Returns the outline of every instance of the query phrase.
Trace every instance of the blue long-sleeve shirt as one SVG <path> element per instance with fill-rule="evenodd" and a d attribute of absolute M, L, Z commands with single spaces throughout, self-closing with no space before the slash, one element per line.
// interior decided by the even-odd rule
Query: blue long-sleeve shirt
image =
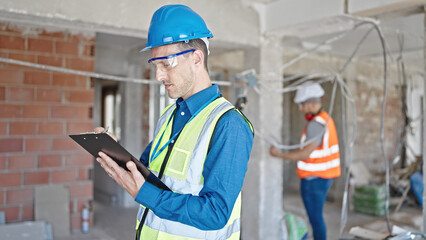
<path fill-rule="evenodd" d="M 242 187 L 253 142 L 253 133 L 245 120 L 240 114 L 235 111 L 229 111 L 219 120 L 213 136 L 210 150 L 206 158 L 203 172 L 204 186 L 197 197 L 190 194 L 181 194 L 162 190 L 147 182 L 143 184 L 135 199 L 135 201 L 145 206 L 153 211 L 158 217 L 179 222 L 196 227 L 203 230 L 214 230 L 223 228 L 226 224 L 229 218 L 236 200 Z M 219 90 L 217 85 L 214 85 L 197 93 L 185 100 L 178 98 L 176 109 L 172 135 L 183 127 L 188 119 L 205 103 L 211 99 Z M 141 156 L 140 160 L 144 165 L 148 166 L 149 158 L 149 153 L 151 149 L 152 141 L 147 147 Z"/>

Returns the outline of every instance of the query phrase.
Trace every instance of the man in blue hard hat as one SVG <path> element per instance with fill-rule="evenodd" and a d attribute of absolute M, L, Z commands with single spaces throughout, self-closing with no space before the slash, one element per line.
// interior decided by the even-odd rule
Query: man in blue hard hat
<path fill-rule="evenodd" d="M 133 162 L 127 162 L 128 172 L 119 166 L 105 154 L 100 152 L 97 159 L 106 172 L 133 197 L 141 205 L 137 216 L 137 239 L 240 239 L 240 229 L 241 191 L 253 142 L 253 129 L 247 118 L 222 96 L 217 85 L 212 85 L 207 69 L 208 39 L 213 37 L 202 18 L 189 7 L 182 5 L 166 5 L 157 10 L 152 17 L 145 50 L 151 50 L 151 58 L 147 61 L 155 67 L 156 80 L 162 82 L 170 97 L 177 99 L 175 103 L 165 108 L 157 124 L 153 139 L 142 154 L 139 160 L 145 165 L 167 185 L 172 191 L 163 190 L 144 180 Z M 94 130 L 98 132 L 104 130 L 100 127 Z"/>

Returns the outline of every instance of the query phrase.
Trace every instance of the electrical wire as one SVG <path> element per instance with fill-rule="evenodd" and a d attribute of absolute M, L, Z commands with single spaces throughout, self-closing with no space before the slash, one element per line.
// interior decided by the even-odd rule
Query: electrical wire
<path fill-rule="evenodd" d="M 345 185 L 342 208 L 340 233 L 342 234 L 347 222 L 347 211 L 348 189 L 352 159 L 353 147 L 355 143 L 357 126 L 356 121 L 356 111 L 355 102 L 346 84 L 342 81 L 340 76 L 345 70 L 350 63 L 362 44 L 373 30 L 376 30 L 380 40 L 382 50 L 384 65 L 384 73 L 383 94 L 380 123 L 380 142 L 385 164 L 386 177 L 386 186 L 385 209 L 386 221 L 389 234 L 391 234 L 389 215 L 389 164 L 385 150 L 384 135 L 384 122 L 387 93 L 387 46 L 382 32 L 379 26 L 375 21 L 369 20 L 365 20 L 355 25 L 353 29 L 327 40 L 315 47 L 301 54 L 297 57 L 284 64 L 280 69 L 281 71 L 315 51 L 322 45 L 329 44 L 342 38 L 361 26 L 371 24 L 372 26 L 364 35 L 357 45 L 355 49 L 345 63 L 338 73 L 332 75 L 332 77 L 321 76 L 320 81 L 335 81 L 333 86 L 332 99 L 330 102 L 329 113 L 331 116 L 334 102 L 335 93 L 337 84 L 340 84 L 340 88 L 342 96 L 342 122 L 346 123 L 344 99 L 350 100 L 352 107 L 354 116 L 352 138 L 347 149 L 345 149 L 345 159 L 347 162 Z M 267 87 L 264 83 L 259 83 L 253 88 L 258 94 L 262 94 L 262 88 L 270 92 L 281 93 L 285 93 L 296 90 L 299 85 L 308 80 L 317 78 L 319 77 L 311 74 L 307 76 L 301 74 L 279 81 L 292 81 L 298 79 L 295 83 L 281 89 Z M 300 148 L 310 143 L 294 145 L 280 145 L 277 140 L 262 133 L 257 130 L 259 136 L 271 145 L 283 150 L 290 150 Z M 343 129 L 343 141 L 346 147 L 346 129 Z"/>
<path fill-rule="evenodd" d="M 385 175 L 386 183 L 385 206 L 385 212 L 387 227 L 390 236 L 392 232 L 390 224 L 389 215 L 389 170 L 390 172 L 389 163 L 385 149 L 384 136 L 384 121 L 386 108 L 387 88 L 387 57 L 384 37 L 379 26 L 375 23 L 371 22 L 371 23 L 375 28 L 379 36 L 382 48 L 383 53 L 384 69 L 383 68 L 384 73 L 383 80 L 384 78 L 383 87 L 383 91 L 382 108 L 380 122 L 381 122 L 380 133 L 380 139 L 385 167 L 386 177 Z"/>

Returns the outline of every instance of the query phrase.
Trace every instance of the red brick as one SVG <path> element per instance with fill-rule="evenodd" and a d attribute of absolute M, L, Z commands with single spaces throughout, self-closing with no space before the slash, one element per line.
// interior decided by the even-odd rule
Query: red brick
<path fill-rule="evenodd" d="M 42 171 L 38 172 L 30 172 L 24 173 L 24 184 L 27 185 L 43 184 L 47 184 L 49 183 L 50 173 L 47 171 Z"/>
<path fill-rule="evenodd" d="M 20 186 L 21 184 L 21 173 L 0 173 L 0 187 L 7 187 Z"/>
<path fill-rule="evenodd" d="M 25 118 L 48 118 L 49 116 L 49 106 L 45 105 L 31 105 L 27 104 L 29 105 L 23 105 L 22 108 L 22 117 Z"/>
<path fill-rule="evenodd" d="M 3 205 L 4 205 L 4 191 L 2 190 L 0 190 L 0 206 Z"/>
<path fill-rule="evenodd" d="M 94 84 L 92 87 L 90 84 L 92 80 L 92 78 L 84 76 L 76 76 L 76 86 L 79 87 L 86 89 L 89 88 L 94 88 Z"/>
<path fill-rule="evenodd" d="M 62 54 L 78 56 L 79 45 L 78 42 L 71 42 L 61 41 L 57 41 L 55 44 L 57 54 Z"/>
<path fill-rule="evenodd" d="M 57 89 L 41 89 L 39 88 L 38 87 L 36 97 L 37 95 L 37 101 L 42 102 L 61 102 L 62 100 L 62 91 Z"/>
<path fill-rule="evenodd" d="M 68 160 L 67 165 L 72 166 L 93 166 L 93 156 L 85 152 L 81 154 L 73 154 L 68 156 Z M 81 147 L 80 148 L 83 150 Z"/>
<path fill-rule="evenodd" d="M 78 121 L 76 122 L 71 122 L 67 123 L 67 134 L 75 134 L 88 132 L 92 132 L 94 128 L 93 126 L 93 122 L 91 121 Z"/>
<path fill-rule="evenodd" d="M 6 156 L 0 156 L 0 170 L 2 170 L 6 169 Z"/>
<path fill-rule="evenodd" d="M 94 59 L 90 59 L 72 58 L 66 58 L 66 67 L 71 69 L 83 71 L 92 72 L 94 71 Z"/>
<path fill-rule="evenodd" d="M 32 203 L 34 199 L 33 195 L 34 191 L 32 188 L 23 188 L 21 189 L 15 189 L 7 190 L 6 193 L 6 204 L 19 204 Z"/>
<path fill-rule="evenodd" d="M 39 36 L 44 37 L 49 37 L 53 38 L 62 39 L 66 36 L 66 33 L 62 32 L 47 32 L 45 29 L 43 32 L 39 33 Z"/>
<path fill-rule="evenodd" d="M 36 63 L 36 55 L 27 53 L 9 53 L 9 58 L 14 60 L 23 61 L 25 62 Z M 24 67 L 22 66 L 21 66 L 19 67 Z"/>
<path fill-rule="evenodd" d="M 94 43 L 94 37 L 89 36 L 87 35 L 79 34 L 77 35 L 71 35 L 70 38 L 72 41 L 79 41 L 86 42 L 86 44 Z"/>
<path fill-rule="evenodd" d="M 2 23 L 1 27 L 1 31 L 4 32 L 9 33 L 7 32 L 16 33 L 20 33 L 23 31 L 14 28 L 14 27 L 9 26 L 9 24 L 7 23 Z"/>
<path fill-rule="evenodd" d="M 92 90 L 71 90 L 69 93 L 69 101 L 75 103 L 73 102 L 82 103 L 93 103 L 94 101 L 94 91 Z"/>
<path fill-rule="evenodd" d="M 54 86 L 71 87 L 75 87 L 77 86 L 76 81 L 76 75 L 71 74 L 59 73 L 53 73 L 52 81 L 52 85 Z"/>
<path fill-rule="evenodd" d="M 51 140 L 47 138 L 28 138 L 26 139 L 25 140 L 25 149 L 27 152 L 46 151 L 50 150 L 51 148 Z"/>
<path fill-rule="evenodd" d="M 50 72 L 46 71 L 26 71 L 24 75 L 24 82 L 25 84 L 38 85 L 49 85 L 50 83 Z"/>
<path fill-rule="evenodd" d="M 34 220 L 34 207 L 33 203 L 31 203 L 29 204 L 23 205 L 21 209 L 22 213 L 22 219 L 20 220 L 26 221 L 30 220 Z"/>
<path fill-rule="evenodd" d="M 37 59 L 37 63 L 44 65 L 52 66 L 57 67 L 63 67 L 64 65 L 64 61 L 63 57 L 54 55 L 52 56 L 46 56 L 42 55 L 44 56 L 38 56 Z"/>
<path fill-rule="evenodd" d="M 21 107 L 20 105 L 10 104 L 0 104 L 0 118 L 20 118 L 21 116 Z"/>
<path fill-rule="evenodd" d="M 92 44 L 86 44 L 84 47 L 84 49 L 83 56 L 94 57 L 95 55 L 95 46 Z"/>
<path fill-rule="evenodd" d="M 63 119 L 89 119 L 89 112 L 90 108 L 87 106 L 52 106 L 51 110 L 51 114 L 52 118 Z"/>
<path fill-rule="evenodd" d="M 71 201 L 73 200 L 69 201 L 69 206 L 70 212 L 71 214 L 76 212 L 76 207 L 74 205 L 76 204 L 73 204 L 77 201 Z"/>
<path fill-rule="evenodd" d="M 0 139 L 0 151 L 1 153 L 10 152 L 22 152 L 23 150 L 23 139 L 19 139 L 19 138 L 17 139 Z"/>
<path fill-rule="evenodd" d="M 5 213 L 6 223 L 20 220 L 19 217 L 19 207 L 17 206 L 14 206 L 10 207 L 0 207 L 0 211 L 6 212 Z"/>
<path fill-rule="evenodd" d="M 62 122 L 54 121 L 49 121 L 45 122 L 39 122 L 38 125 L 38 133 L 41 135 L 62 135 L 63 133 L 63 124 Z"/>
<path fill-rule="evenodd" d="M 39 155 L 38 160 L 38 168 L 48 168 L 57 167 L 61 167 L 63 166 L 62 155 L 58 154 L 48 154 L 44 155 Z"/>
<path fill-rule="evenodd" d="M 89 199 L 89 201 L 87 200 L 77 200 L 77 204 L 76 209 L 75 209 L 77 213 L 81 213 L 83 208 L 86 206 L 84 205 L 86 205 L 90 206 L 91 204 Z"/>
<path fill-rule="evenodd" d="M 1 51 L 6 51 L 1 49 L 0 50 L 0 57 L 5 58 L 9 58 L 9 54 L 7 52 L 3 52 Z M 1 62 L 0 64 L 0 68 L 8 68 L 8 64 L 6 63 Z"/>
<path fill-rule="evenodd" d="M 16 69 L 1 69 L 0 67 L 0 83 L 10 83 L 19 84 L 23 83 L 24 77 L 23 71 Z"/>
<path fill-rule="evenodd" d="M 71 216 L 71 231 L 76 231 L 81 229 L 81 218 L 80 214 L 76 214 Z"/>
<path fill-rule="evenodd" d="M 53 53 L 53 41 L 49 40 L 41 39 L 34 39 L 30 38 L 29 40 L 28 38 L 28 50 L 31 51 L 41 52 L 48 53 Z"/>
<path fill-rule="evenodd" d="M 35 100 L 34 88 L 14 87 L 9 87 L 8 90 L 8 95 L 7 99 L 10 101 L 29 102 L 31 102 Z"/>
<path fill-rule="evenodd" d="M 72 182 L 76 181 L 76 170 L 74 169 L 68 169 L 66 170 L 60 170 L 52 171 L 52 183 L 57 183 Z"/>
<path fill-rule="evenodd" d="M 68 138 L 57 138 L 53 139 L 52 150 L 73 150 L 77 149 L 77 145 L 71 138 L 67 137 Z"/>
<path fill-rule="evenodd" d="M 93 195 L 93 186 L 92 182 L 87 182 L 89 183 L 84 183 L 77 185 L 73 185 L 69 186 L 70 198 L 81 198 L 86 197 L 91 198 Z"/>
<path fill-rule="evenodd" d="M 28 155 L 12 155 L 8 156 L 8 169 L 32 169 L 36 167 L 35 155 L 30 155 L 26 154 Z"/>
<path fill-rule="evenodd" d="M 5 89 L 7 89 L 3 86 L 0 86 L 0 101 L 2 101 L 6 100 L 6 96 Z"/>
<path fill-rule="evenodd" d="M 1 35 L 0 36 L 0 48 L 5 49 L 24 50 L 25 48 L 25 38 L 18 36 L 13 36 L 7 35 L 9 36 Z"/>
<path fill-rule="evenodd" d="M 34 135 L 36 132 L 36 128 L 37 124 L 34 122 L 11 122 L 10 125 L 10 135 Z"/>
<path fill-rule="evenodd" d="M 91 180 L 90 177 L 90 173 L 89 175 L 90 170 L 86 168 L 79 168 L 78 173 L 78 180 L 80 181 L 84 181 Z"/>

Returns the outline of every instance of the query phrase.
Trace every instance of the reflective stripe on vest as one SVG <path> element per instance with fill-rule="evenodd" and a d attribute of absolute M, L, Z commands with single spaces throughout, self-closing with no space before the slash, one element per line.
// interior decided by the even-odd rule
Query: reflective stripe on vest
<path fill-rule="evenodd" d="M 217 230 L 211 230 L 207 231 L 201 230 L 191 226 L 174 221 L 172 221 L 160 218 L 154 214 L 151 210 L 149 210 L 143 228 L 142 232 L 146 232 L 142 234 L 145 234 L 151 236 L 159 234 L 164 236 L 162 239 L 166 239 L 175 240 L 177 236 L 183 237 L 183 239 L 201 239 L 222 240 L 226 240 L 236 236 L 235 234 L 240 232 L 240 218 L 236 218 L 232 223 L 228 223 L 224 228 Z M 141 219 L 145 208 L 141 206 L 138 212 L 138 219 Z M 236 204 L 241 202 L 241 193 L 236 202 Z M 164 238 L 165 236 L 169 236 L 169 238 Z M 146 238 L 149 239 L 157 239 L 155 238 Z M 150 228 L 147 231 L 146 227 Z M 162 232 L 167 234 L 157 233 Z M 140 239 L 144 239 L 142 236 Z M 238 238 L 239 240 L 239 233 Z"/>
<path fill-rule="evenodd" d="M 326 127 L 323 135 L 323 139 L 322 144 L 315 149 L 309 156 L 308 160 L 298 161 L 297 164 L 297 172 L 300 178 L 304 178 L 310 176 L 316 176 L 324 178 L 334 178 L 340 176 L 340 157 L 338 141 L 337 134 L 333 119 L 325 112 L 323 111 L 312 120 L 321 124 Z M 301 139 L 303 143 L 306 139 L 306 129 L 304 129 Z"/>
<path fill-rule="evenodd" d="M 306 171 L 324 171 L 335 167 L 340 166 L 340 159 L 336 159 L 322 163 L 314 163 L 316 164 L 311 163 L 307 163 L 303 161 L 298 161 L 297 166 L 300 169 Z"/>
<path fill-rule="evenodd" d="M 204 180 L 202 174 L 205 160 L 212 135 L 217 122 L 224 113 L 233 108 L 233 105 L 223 98 L 218 98 L 201 111 L 182 131 L 173 146 L 162 180 L 167 186 L 175 192 L 186 194 L 198 195 L 204 185 Z M 204 231 L 188 225 L 173 221 L 162 219 L 155 215 L 153 211 L 149 211 L 142 230 L 141 236 L 149 236 L 157 239 L 156 235 L 162 235 L 162 239 L 181 239 L 177 236 L 186 237 L 182 239 L 222 239 L 239 238 L 240 221 L 241 197 L 239 194 L 230 218 L 226 226 L 219 230 Z M 174 104 L 165 110 L 159 120 L 155 133 L 155 138 L 152 145 L 155 145 L 159 139 L 159 134 L 165 131 L 164 136 L 160 145 L 167 140 L 171 133 L 172 125 L 166 126 L 176 106 Z M 151 171 L 158 176 L 161 164 L 165 157 L 166 148 L 150 165 Z M 141 204 L 138 214 L 137 220 L 137 226 L 142 216 L 145 209 Z"/>
<path fill-rule="evenodd" d="M 337 144 L 328 148 L 320 150 L 315 150 L 311 153 L 309 157 L 312 158 L 323 158 L 330 155 L 334 153 L 338 153 L 339 151 L 339 147 Z"/>

